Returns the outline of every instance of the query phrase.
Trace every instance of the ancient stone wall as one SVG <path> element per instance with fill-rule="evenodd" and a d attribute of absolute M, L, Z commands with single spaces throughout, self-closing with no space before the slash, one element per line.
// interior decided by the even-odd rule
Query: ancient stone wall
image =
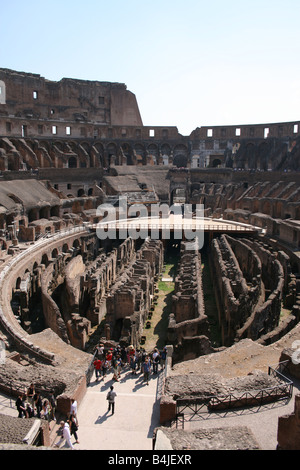
<path fill-rule="evenodd" d="M 202 283 L 201 256 L 198 251 L 188 249 L 186 243 L 181 243 L 180 261 L 175 281 L 175 292 L 172 298 L 172 312 L 169 317 L 168 332 L 168 343 L 174 345 L 173 361 L 184 360 L 206 353 L 209 349 L 209 342 L 208 338 L 209 332 L 209 327 L 204 305 Z"/>
<path fill-rule="evenodd" d="M 83 276 L 81 276 L 80 291 L 80 303 L 81 307 L 86 313 L 87 318 L 91 320 L 92 325 L 100 324 L 101 321 L 107 313 L 106 300 L 111 288 L 116 282 L 128 265 L 135 257 L 135 247 L 133 239 L 129 238 L 113 249 L 107 254 L 101 252 L 94 261 L 89 264 Z"/>
<path fill-rule="evenodd" d="M 136 253 L 136 257 L 132 260 L 118 280 L 112 287 L 106 301 L 107 310 L 106 321 L 108 325 L 113 339 L 118 336 L 117 340 L 121 340 L 128 344 L 132 344 L 136 346 L 139 343 L 145 321 L 149 313 L 154 291 L 154 278 L 161 271 L 163 264 L 163 243 L 159 240 L 153 240 L 147 239 Z"/>
<path fill-rule="evenodd" d="M 277 256 L 272 253 L 262 243 L 245 239 L 238 240 L 223 234 L 223 251 L 218 240 L 214 240 L 212 252 L 212 265 L 215 273 L 217 273 L 215 290 L 217 297 L 220 321 L 223 326 L 223 342 L 228 338 L 239 340 L 246 337 L 256 340 L 263 336 L 266 341 L 270 340 L 273 330 L 278 327 L 283 296 L 285 292 L 289 303 L 293 305 L 296 294 L 295 278 L 291 273 L 287 258 L 281 251 Z M 238 275 L 232 278 L 232 271 L 228 270 L 228 261 L 224 264 L 225 254 L 230 256 L 230 260 L 237 260 L 237 271 L 241 267 L 247 279 Z M 234 252 L 224 243 L 225 239 L 229 242 Z M 255 260 L 255 269 L 251 268 L 253 261 L 249 263 L 249 259 Z M 224 335 L 224 324 L 228 330 Z M 240 285 L 238 291 L 236 285 Z M 292 325 L 298 315 L 293 320 Z M 284 328 L 289 328 L 288 324 Z M 237 297 L 234 293 L 238 293 Z"/>
<path fill-rule="evenodd" d="M 295 395 L 295 406 L 294 411 L 292 414 L 279 417 L 278 422 L 278 430 L 277 434 L 278 446 L 278 450 L 300 450 L 300 395 Z"/>
<path fill-rule="evenodd" d="M 54 125 L 62 120 L 76 123 L 79 131 L 82 124 L 89 123 L 115 125 L 142 125 L 141 119 L 135 96 L 127 90 L 124 84 L 104 82 L 78 80 L 65 78 L 57 82 L 46 80 L 39 75 L 4 69 L 0 69 L 1 89 L 5 90 L 5 99 L 0 103 L 3 116 L 17 116 L 33 123 L 40 122 L 36 132 L 42 133 L 48 130 L 46 126 L 41 123 L 46 120 L 51 120 Z M 76 135 L 73 129 L 65 129 L 66 134 Z M 27 124 L 27 129 L 22 129 L 29 134 L 31 125 Z M 52 134 L 50 122 L 48 126 Z M 9 130 L 14 131 L 13 126 Z"/>
<path fill-rule="evenodd" d="M 241 247 L 237 252 L 238 255 L 243 255 L 243 266 L 248 265 L 252 271 L 253 277 L 247 276 L 246 280 L 237 258 L 229 242 L 231 239 L 224 235 L 213 240 L 211 250 L 210 262 L 212 270 L 214 282 L 214 287 L 219 315 L 219 321 L 222 332 L 222 341 L 224 345 L 232 344 L 236 333 L 237 329 L 242 326 L 257 304 L 261 294 L 261 265 L 258 259 L 249 249 Z"/>
<path fill-rule="evenodd" d="M 299 169 L 300 156 L 299 121 L 267 124 L 203 127 L 197 128 L 188 136 L 182 136 L 174 126 L 143 126 L 141 117 L 135 95 L 126 89 L 124 84 L 64 78 L 58 82 L 47 80 L 39 75 L 15 71 L 1 68 L 0 73 L 0 171 L 42 168 L 101 168 L 113 165 L 168 165 L 180 168 L 212 168 L 221 167 L 260 171 L 289 169 L 294 170 Z"/>

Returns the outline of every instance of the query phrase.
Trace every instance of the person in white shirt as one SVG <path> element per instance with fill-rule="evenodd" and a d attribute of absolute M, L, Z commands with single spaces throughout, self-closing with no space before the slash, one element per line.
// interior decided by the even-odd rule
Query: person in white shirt
<path fill-rule="evenodd" d="M 61 421 L 62 435 L 60 439 L 55 445 L 56 447 L 60 447 L 61 443 L 65 440 L 67 445 L 72 449 L 74 449 L 74 447 L 71 442 L 71 437 L 70 430 L 68 422 Z"/>
<path fill-rule="evenodd" d="M 77 420 L 77 401 L 75 399 L 71 399 L 70 415 L 76 416 L 75 417 Z"/>

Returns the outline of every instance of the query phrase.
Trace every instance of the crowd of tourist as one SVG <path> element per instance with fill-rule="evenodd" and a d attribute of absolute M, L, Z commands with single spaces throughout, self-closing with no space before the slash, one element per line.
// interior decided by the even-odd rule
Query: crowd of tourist
<path fill-rule="evenodd" d="M 126 348 L 118 345 L 114 348 L 105 348 L 101 342 L 96 348 L 94 358 L 94 366 L 96 378 L 97 380 L 101 379 L 105 380 L 108 372 L 113 370 L 113 380 L 119 381 L 122 369 L 129 368 L 132 375 L 136 375 L 139 373 L 143 373 L 143 380 L 148 385 L 151 372 L 157 375 L 159 366 L 163 369 L 165 366 L 167 351 L 165 347 L 160 353 L 156 347 L 151 353 L 147 353 L 143 348 L 137 349 L 132 345 Z"/>
<path fill-rule="evenodd" d="M 96 380 L 105 379 L 109 373 L 113 373 L 112 379 L 118 383 L 122 371 L 127 371 L 132 375 L 143 374 L 143 380 L 148 386 L 151 372 L 155 375 L 158 374 L 158 368 L 164 369 L 166 361 L 167 351 L 166 347 L 160 352 L 156 347 L 151 353 L 147 353 L 143 348 L 138 349 L 131 345 L 126 348 L 119 345 L 113 348 L 107 348 L 101 342 L 95 349 L 93 363 Z M 39 390 L 36 390 L 33 382 L 28 388 L 26 394 L 20 394 L 15 402 L 19 418 L 30 418 L 35 417 L 47 420 L 50 430 L 50 423 L 52 420 L 56 421 L 56 412 L 57 402 L 53 391 L 45 398 L 42 397 Z M 60 422 L 60 427 L 58 433 L 61 439 L 54 445 L 60 447 L 61 443 L 65 440 L 68 447 L 74 448 L 71 442 L 71 436 L 74 435 L 77 444 L 79 443 L 77 433 L 79 424 L 77 414 L 77 403 L 75 399 L 71 400 L 70 412 L 66 420 Z M 114 413 L 114 400 L 109 405 Z M 109 393 L 113 393 L 113 386 L 111 386 Z"/>
<path fill-rule="evenodd" d="M 48 398 L 43 398 L 39 390 L 36 390 L 34 384 L 30 384 L 27 390 L 26 394 L 20 393 L 16 401 L 16 406 L 18 413 L 18 418 L 30 418 L 34 417 L 43 418 L 47 421 L 56 420 L 55 413 L 56 408 L 57 404 L 55 396 L 52 390 Z"/>

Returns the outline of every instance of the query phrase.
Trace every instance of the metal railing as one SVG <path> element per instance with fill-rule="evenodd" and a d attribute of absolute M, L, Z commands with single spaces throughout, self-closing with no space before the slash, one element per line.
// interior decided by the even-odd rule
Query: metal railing
<path fill-rule="evenodd" d="M 258 230 L 256 227 L 242 225 L 228 224 L 207 224 L 199 222 L 191 223 L 185 223 L 187 222 L 179 223 L 154 223 L 149 220 L 149 222 L 143 222 L 137 221 L 133 219 L 129 219 L 128 221 L 117 222 L 113 221 L 108 223 L 106 222 L 96 224 L 92 224 L 89 226 L 95 229 L 110 230 L 114 229 L 117 230 L 137 229 L 142 230 L 154 230 L 163 231 L 172 230 L 176 231 L 185 230 L 193 230 L 197 229 L 205 231 L 236 232 L 254 232 Z"/>
<path fill-rule="evenodd" d="M 269 366 L 268 370 L 268 374 L 278 379 L 279 381 L 278 385 L 259 390 L 247 391 L 241 394 L 230 393 L 223 396 L 210 396 L 203 398 L 198 397 L 186 399 L 176 399 L 177 409 L 176 416 L 169 425 L 177 427 L 180 425 L 184 429 L 184 422 L 187 415 L 189 420 L 193 419 L 196 416 L 203 414 L 207 415 L 214 412 L 250 407 L 258 407 L 281 400 L 290 399 L 293 394 L 293 382 L 281 373 L 285 366 L 285 363 L 280 363 L 276 368 Z"/>

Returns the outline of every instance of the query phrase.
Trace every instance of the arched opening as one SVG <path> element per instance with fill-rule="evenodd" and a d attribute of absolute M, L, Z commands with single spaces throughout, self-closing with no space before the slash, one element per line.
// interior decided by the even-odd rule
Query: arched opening
<path fill-rule="evenodd" d="M 80 188 L 77 193 L 77 196 L 80 197 L 85 197 L 85 192 L 83 188 Z"/>
<path fill-rule="evenodd" d="M 187 157 L 185 155 L 181 154 L 174 156 L 173 165 L 176 166 L 178 168 L 186 168 L 187 166 Z"/>
<path fill-rule="evenodd" d="M 60 207 L 58 206 L 53 206 L 55 207 L 51 207 L 50 212 L 50 216 L 53 217 L 59 217 L 59 214 L 60 210 L 59 212 Z"/>
<path fill-rule="evenodd" d="M 212 167 L 215 168 L 221 167 L 222 163 L 220 159 L 214 159 L 212 163 Z"/>
<path fill-rule="evenodd" d="M 66 254 L 67 252 L 68 254 L 69 248 L 68 244 L 65 243 L 62 248 L 62 252 Z"/>
<path fill-rule="evenodd" d="M 16 283 L 16 290 L 19 290 L 20 288 L 21 283 L 21 279 L 22 278 L 18 277 Z"/>
<path fill-rule="evenodd" d="M 39 219 L 39 211 L 36 209 L 31 209 L 28 213 L 28 221 L 31 222 L 32 222 Z"/>
<path fill-rule="evenodd" d="M 77 161 L 76 157 L 73 156 L 69 158 L 68 163 L 68 167 L 71 168 L 77 168 Z"/>
<path fill-rule="evenodd" d="M 42 219 L 49 219 L 50 213 L 50 208 L 48 207 L 43 207 L 45 208 L 41 208 L 39 214 L 39 218 Z"/>
<path fill-rule="evenodd" d="M 41 264 L 45 265 L 47 268 L 49 264 L 49 262 L 47 254 L 44 254 L 42 257 Z"/>

